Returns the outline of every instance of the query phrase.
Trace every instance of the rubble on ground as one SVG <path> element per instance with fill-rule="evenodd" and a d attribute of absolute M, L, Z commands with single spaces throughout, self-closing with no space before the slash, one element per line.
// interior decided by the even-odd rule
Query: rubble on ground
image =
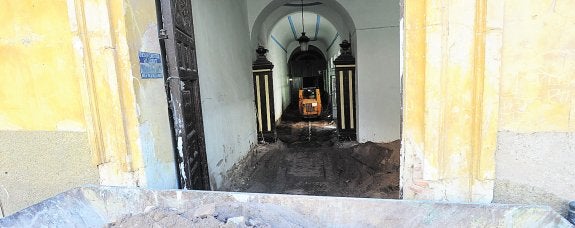
<path fill-rule="evenodd" d="M 399 174 L 400 144 L 399 140 L 389 143 L 373 143 L 341 142 L 337 141 L 336 128 L 330 120 L 314 120 L 298 121 L 283 121 L 277 128 L 278 142 L 259 145 L 241 162 L 228 174 L 229 183 L 219 190 L 249 192 L 295 194 L 358 197 L 386 198 L 395 199 L 399 198 Z"/>
<path fill-rule="evenodd" d="M 306 217 L 287 208 L 271 204 L 229 202 L 228 203 L 212 204 L 203 205 L 199 207 L 185 210 L 178 210 L 174 208 L 158 207 L 154 207 L 147 210 L 143 213 L 125 216 L 119 220 L 109 224 L 105 227 L 194 227 L 220 227 L 224 228 L 241 227 L 255 227 L 259 228 L 276 227 L 317 227 L 318 225 L 306 219 Z"/>

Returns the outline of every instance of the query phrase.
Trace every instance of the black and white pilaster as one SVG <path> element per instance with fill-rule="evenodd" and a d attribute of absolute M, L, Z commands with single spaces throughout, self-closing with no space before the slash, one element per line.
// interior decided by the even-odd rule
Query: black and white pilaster
<path fill-rule="evenodd" d="M 338 136 L 340 141 L 350 141 L 357 140 L 356 134 L 357 124 L 356 106 L 355 93 L 356 95 L 355 74 L 356 70 L 355 59 L 352 55 L 350 50 L 351 44 L 345 40 L 340 44 L 341 50 L 341 54 L 334 61 L 336 77 L 336 90 L 337 98 L 336 96 L 337 108 L 337 115 L 338 117 L 337 122 Z"/>
<path fill-rule="evenodd" d="M 274 66 L 265 56 L 268 50 L 259 45 L 257 50 L 258 56 L 256 60 L 252 65 L 253 73 L 254 92 L 255 96 L 257 125 L 258 141 L 261 142 L 276 142 L 276 137 L 275 114 L 274 107 L 273 74 L 273 68 Z"/>

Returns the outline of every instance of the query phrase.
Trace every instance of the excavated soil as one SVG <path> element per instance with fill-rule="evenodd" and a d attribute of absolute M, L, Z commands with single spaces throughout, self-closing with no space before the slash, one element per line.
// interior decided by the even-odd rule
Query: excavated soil
<path fill-rule="evenodd" d="M 391 143 L 381 144 L 371 142 L 360 144 L 353 142 L 337 142 L 336 127 L 333 121 L 323 119 L 313 120 L 301 119 L 289 112 L 287 116 L 277 128 L 278 141 L 271 144 L 263 144 L 256 147 L 245 160 L 239 163 L 228 175 L 229 184 L 219 190 L 246 192 L 312 195 L 381 198 L 399 199 L 399 162 L 400 144 L 399 140 Z"/>

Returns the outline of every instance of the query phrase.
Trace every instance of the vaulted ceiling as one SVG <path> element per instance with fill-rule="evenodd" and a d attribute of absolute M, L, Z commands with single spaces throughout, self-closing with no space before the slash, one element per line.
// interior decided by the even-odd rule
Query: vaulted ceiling
<path fill-rule="evenodd" d="M 306 35 L 312 40 L 312 44 L 319 42 L 325 48 L 324 52 L 337 41 L 335 40 L 340 36 L 334 25 L 330 21 L 318 14 L 304 11 L 303 18 L 304 22 L 302 26 L 302 13 L 300 12 L 292 13 L 279 20 L 272 29 L 271 34 L 271 38 L 275 44 L 280 46 L 287 52 L 290 44 L 297 41 L 305 27 Z"/>
<path fill-rule="evenodd" d="M 288 55 L 299 46 L 293 34 L 295 30 L 296 37 L 300 37 L 302 30 L 301 19 L 302 1 L 294 0 L 255 0 L 247 2 L 254 4 L 249 4 L 248 9 L 253 11 L 253 15 L 248 18 L 250 29 L 252 46 L 255 50 L 259 44 L 268 47 L 281 47 Z M 306 35 L 312 39 L 318 40 L 310 42 L 310 44 L 319 48 L 326 57 L 335 55 L 339 49 L 338 45 L 344 39 L 351 39 L 355 26 L 353 20 L 345 8 L 336 0 L 303 0 L 303 6 L 305 27 Z M 255 59 L 255 53 L 252 57 Z"/>

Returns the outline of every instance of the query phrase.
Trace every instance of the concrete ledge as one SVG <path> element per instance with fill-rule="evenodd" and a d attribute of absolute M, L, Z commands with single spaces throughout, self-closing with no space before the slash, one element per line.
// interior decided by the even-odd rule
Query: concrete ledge
<path fill-rule="evenodd" d="M 159 206 L 185 210 L 212 203 L 237 202 L 272 204 L 298 213 L 322 227 L 491 227 L 573 227 L 570 223 L 547 206 L 530 206 L 495 204 L 462 204 L 376 199 L 325 197 L 245 193 L 167 190 L 162 191 L 134 188 L 87 186 L 85 187 L 72 189 L 19 212 L 0 221 L 0 227 L 33 227 L 44 226 L 67 227 L 101 227 L 120 218 L 125 215 L 143 213 L 147 208 Z"/>

